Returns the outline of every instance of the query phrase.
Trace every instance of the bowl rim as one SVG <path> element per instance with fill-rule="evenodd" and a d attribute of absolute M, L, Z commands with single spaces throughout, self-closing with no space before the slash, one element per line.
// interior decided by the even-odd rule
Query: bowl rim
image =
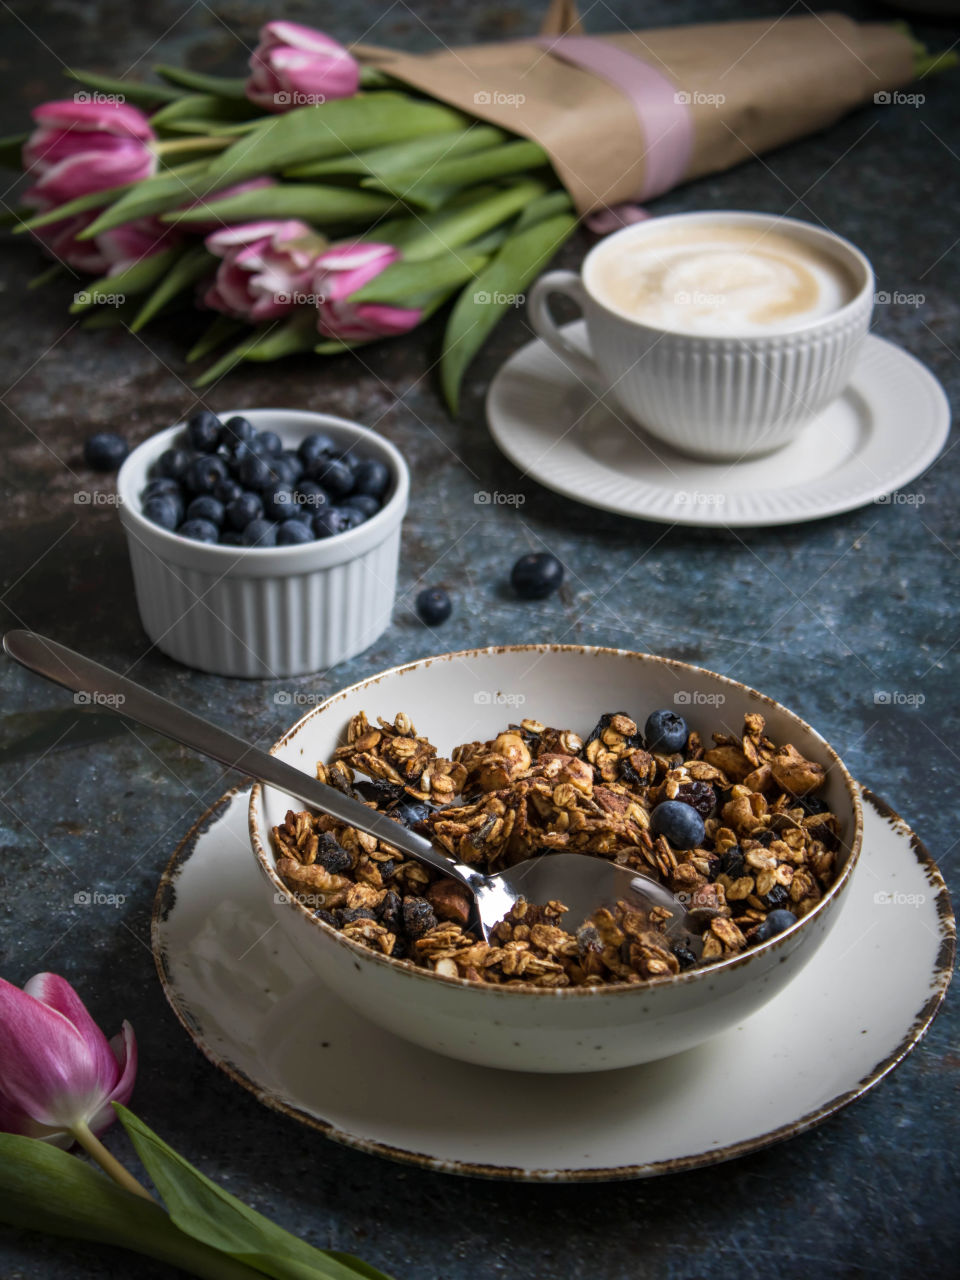
<path fill-rule="evenodd" d="M 121 466 L 116 481 L 122 522 L 147 535 L 175 559 L 178 553 L 207 556 L 212 568 L 228 570 L 253 556 L 252 564 L 265 564 L 268 556 L 282 556 L 290 572 L 309 569 L 318 549 L 322 548 L 331 556 L 346 549 L 340 560 L 344 561 L 360 554 L 381 532 L 385 538 L 406 511 L 410 485 L 409 467 L 399 449 L 382 434 L 351 419 L 318 411 L 276 407 L 221 410 L 216 416 L 223 422 L 234 416 L 244 416 L 260 430 L 266 430 L 271 417 L 279 415 L 296 421 L 296 425 L 317 430 L 340 429 L 355 434 L 355 441 L 369 444 L 390 467 L 393 493 L 379 511 L 360 525 L 327 539 L 314 539 L 307 543 L 285 546 L 241 547 L 197 542 L 155 524 L 143 515 L 140 493 L 135 491 L 132 479 L 133 461 L 148 458 L 148 467 L 169 446 L 175 435 L 187 428 L 185 419 L 153 433 L 130 451 Z"/>
<path fill-rule="evenodd" d="M 315 916 L 310 908 L 299 902 L 276 871 L 260 833 L 259 813 L 262 802 L 263 783 L 254 780 L 248 804 L 248 828 L 252 850 L 262 873 L 280 893 L 275 905 L 292 907 L 316 929 L 360 958 L 432 983 L 437 982 L 499 996 L 535 996 L 563 999 L 616 996 L 685 984 L 745 966 L 759 956 L 771 954 L 791 940 L 843 893 L 849 884 L 862 852 L 863 816 L 857 785 L 837 752 L 822 735 L 788 707 L 751 686 L 706 668 L 661 655 L 613 647 L 541 643 L 485 646 L 424 657 L 380 671 L 335 692 L 296 721 L 269 750 L 274 755 L 299 733 L 308 721 L 354 693 L 380 683 L 383 679 L 426 667 L 441 661 L 476 658 L 501 653 L 572 653 L 587 656 L 606 655 L 665 665 L 689 674 L 708 676 L 743 692 L 763 705 L 787 715 L 819 741 L 829 758 L 829 769 L 838 771 L 851 804 L 854 826 L 844 869 L 814 908 L 789 928 L 768 941 L 712 964 L 638 982 L 543 988 L 530 984 L 502 985 L 437 974 L 406 959 L 397 959 L 371 950 Z"/>

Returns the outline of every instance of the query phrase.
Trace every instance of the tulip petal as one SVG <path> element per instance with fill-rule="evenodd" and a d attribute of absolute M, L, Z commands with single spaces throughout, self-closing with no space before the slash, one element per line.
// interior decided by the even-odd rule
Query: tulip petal
<path fill-rule="evenodd" d="M 72 99 L 52 101 L 42 104 L 32 110 L 31 114 L 34 121 L 41 126 L 56 126 L 84 132 L 99 131 L 125 135 L 145 141 L 153 140 L 155 135 L 146 116 L 135 107 L 122 103 L 96 102 L 81 103 Z"/>
<path fill-rule="evenodd" d="M 266 23 L 260 33 L 261 43 L 265 39 L 271 49 L 283 44 L 298 49 L 321 53 L 338 52 L 349 59 L 351 56 L 345 47 L 331 37 L 320 31 L 300 24 L 283 20 L 276 20 Z"/>
<path fill-rule="evenodd" d="M 19 1108 L 26 1117 L 52 1128 L 69 1128 L 74 1121 L 86 1119 L 115 1085 L 120 1071 L 102 1032 L 96 1031 L 103 1042 L 101 1047 L 88 1030 L 92 1023 L 87 1013 L 82 1032 L 63 1012 L 0 978 L 0 1040 L 4 1041 L 3 1089 L 8 1102 Z M 62 988 L 33 980 L 34 984 L 49 991 L 74 1010 L 73 1002 Z M 58 980 L 77 999 L 68 984 Z M 103 1047 L 110 1058 L 109 1064 L 103 1054 Z M 37 975 L 46 979 L 53 975 Z"/>

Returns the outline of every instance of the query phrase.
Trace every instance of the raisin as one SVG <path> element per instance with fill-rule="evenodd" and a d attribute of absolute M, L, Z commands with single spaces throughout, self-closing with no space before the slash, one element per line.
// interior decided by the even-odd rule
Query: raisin
<path fill-rule="evenodd" d="M 672 949 L 673 953 L 677 960 L 681 971 L 694 967 L 697 963 L 697 958 L 693 951 L 680 941 L 673 945 Z"/>
<path fill-rule="evenodd" d="M 318 845 L 317 860 L 324 869 L 331 874 L 343 874 L 353 868 L 353 858 L 349 852 L 341 846 L 329 832 L 321 832 L 318 837 Z"/>
<path fill-rule="evenodd" d="M 339 922 L 334 912 L 322 907 L 316 909 L 314 912 L 315 917 L 321 920 L 332 928 L 339 928 Z"/>
<path fill-rule="evenodd" d="M 774 884 L 767 894 L 762 896 L 760 900 L 768 911 L 786 907 L 790 900 L 788 890 L 780 884 Z"/>
<path fill-rule="evenodd" d="M 611 720 L 618 714 L 633 719 L 626 710 L 613 713 L 606 713 L 602 715 L 588 737 L 584 742 L 584 751 L 591 742 L 601 737 L 602 733 L 609 727 Z M 644 748 L 643 735 L 638 731 L 635 735 L 625 738 L 625 744 L 629 749 Z"/>
<path fill-rule="evenodd" d="M 755 837 L 757 841 L 762 847 L 767 848 L 778 838 L 778 833 L 770 830 L 765 830 L 759 836 Z"/>
<path fill-rule="evenodd" d="M 745 866 L 744 855 L 738 846 L 734 846 L 724 852 L 720 859 L 719 874 L 726 874 L 732 881 L 741 878 L 745 873 Z"/>
<path fill-rule="evenodd" d="M 404 932 L 410 940 L 417 940 L 437 926 L 437 920 L 432 908 L 427 900 L 420 897 L 408 896 L 403 899 L 402 908 L 402 916 Z"/>
<path fill-rule="evenodd" d="M 387 860 L 375 864 L 379 870 L 382 882 L 386 884 L 387 880 L 394 874 L 397 865 L 396 860 L 392 859 Z"/>
<path fill-rule="evenodd" d="M 795 798 L 792 802 L 796 807 L 800 807 L 807 816 L 815 816 L 830 811 L 826 802 L 822 798 L 815 796 L 809 795 L 804 797 Z"/>
<path fill-rule="evenodd" d="M 390 931 L 394 933 L 399 933 L 401 928 L 401 900 L 399 894 L 389 889 L 377 907 L 377 916 L 381 924 Z"/>
<path fill-rule="evenodd" d="M 375 912 L 370 908 L 361 906 L 356 908 L 344 908 L 341 912 L 341 922 L 343 926 L 358 920 L 368 920 L 375 921 L 376 917 Z"/>
<path fill-rule="evenodd" d="M 692 807 L 705 820 L 712 815 L 716 807 L 716 795 L 712 786 L 704 781 L 694 780 L 680 784 L 675 799 Z"/>
<path fill-rule="evenodd" d="M 372 801 L 380 808 L 386 808 L 398 802 L 405 794 L 403 786 L 378 779 L 362 779 L 354 784 L 354 789 L 358 797 L 365 801 Z"/>

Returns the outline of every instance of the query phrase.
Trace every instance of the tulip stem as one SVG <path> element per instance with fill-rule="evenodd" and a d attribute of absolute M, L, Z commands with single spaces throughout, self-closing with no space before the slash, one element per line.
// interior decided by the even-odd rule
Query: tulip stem
<path fill-rule="evenodd" d="M 150 148 L 156 156 L 176 155 L 181 152 L 204 150 L 212 150 L 221 151 L 237 140 L 231 137 L 211 137 L 191 136 L 186 138 L 156 140 L 150 144 Z"/>
<path fill-rule="evenodd" d="M 126 1190 L 155 1203 L 153 1197 L 111 1153 L 98 1139 L 83 1121 L 72 1126 L 71 1133 L 79 1144 L 113 1180 Z"/>

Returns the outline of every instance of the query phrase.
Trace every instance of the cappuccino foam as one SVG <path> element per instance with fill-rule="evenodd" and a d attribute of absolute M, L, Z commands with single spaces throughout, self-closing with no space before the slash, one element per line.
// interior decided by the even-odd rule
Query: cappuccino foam
<path fill-rule="evenodd" d="M 856 291 L 850 273 L 833 258 L 789 234 L 744 226 L 701 224 L 613 242 L 596 254 L 590 285 L 597 297 L 641 323 L 673 331 L 718 336 L 750 336 L 793 329 L 836 312 L 852 299 Z"/>

